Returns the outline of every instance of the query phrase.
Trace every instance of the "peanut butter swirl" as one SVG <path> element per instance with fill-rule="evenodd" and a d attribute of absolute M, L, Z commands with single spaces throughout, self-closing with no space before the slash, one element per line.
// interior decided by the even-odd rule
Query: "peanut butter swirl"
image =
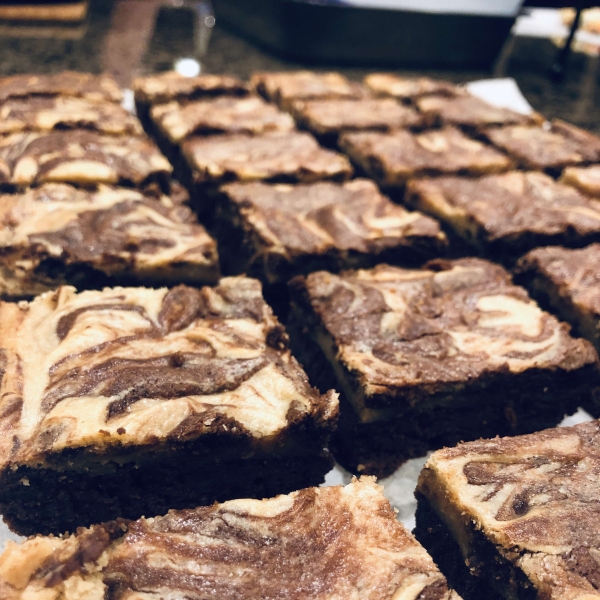
<path fill-rule="evenodd" d="M 48 454 L 78 447 L 105 454 L 110 447 L 136 446 L 193 439 L 218 427 L 235 434 L 267 439 L 284 431 L 292 421 L 300 426 L 304 419 L 316 420 L 329 426 L 337 411 L 337 397 L 332 391 L 321 398 L 308 384 L 306 377 L 287 349 L 287 337 L 262 298 L 259 282 L 242 277 L 222 279 L 218 287 L 197 289 L 181 286 L 171 289 L 115 288 L 77 293 L 70 286 L 39 296 L 30 303 L 0 303 L 0 334 L 3 365 L 0 392 L 0 464 L 3 469 L 15 464 L 38 465 Z"/>
<path fill-rule="evenodd" d="M 364 477 L 344 487 L 309 488 L 267 500 L 237 500 L 193 510 L 172 511 L 166 516 L 126 523 L 96 526 L 66 538 L 34 537 L 19 545 L 10 542 L 0 560 L 0 592 L 6 600 L 157 600 L 181 598 L 200 600 L 219 598 L 278 600 L 334 600 L 342 598 L 365 600 L 459 600 L 426 552 L 396 519 L 394 512 L 373 478 Z"/>
<path fill-rule="evenodd" d="M 116 81 L 108 74 L 97 75 L 69 71 L 65 71 L 60 73 L 48 75 L 19 75 L 0 78 L 0 104 L 11 98 L 24 98 L 34 96 L 59 96 L 85 98 L 91 101 L 107 101 L 120 103 L 122 99 L 122 93 Z"/>
<path fill-rule="evenodd" d="M 411 78 L 402 77 L 394 74 L 382 73 L 373 73 L 366 76 L 364 80 L 365 85 L 378 96 L 389 96 L 404 100 L 413 100 L 420 97 L 433 94 L 437 94 L 448 97 L 464 93 L 462 89 L 454 84 L 446 81 L 432 79 L 427 77 Z"/>
<path fill-rule="evenodd" d="M 71 280 L 82 281 L 76 270 L 91 269 L 112 278 L 126 278 L 139 281 L 167 283 L 171 282 L 208 283 L 217 281 L 219 272 L 216 244 L 186 206 L 174 203 L 169 197 L 163 196 L 158 201 L 133 190 L 101 186 L 97 191 L 78 189 L 65 184 L 46 184 L 23 193 L 0 196 L 0 252 L 3 258 L 0 268 L 0 295 L 16 297 L 39 294 Z"/>
<path fill-rule="evenodd" d="M 212 100 L 191 102 L 183 105 L 177 102 L 153 106 L 150 113 L 153 120 L 164 134 L 173 142 L 177 142 L 194 134 L 221 133 L 243 133 L 258 134 L 270 131 L 291 131 L 295 126 L 293 119 L 289 114 L 281 112 L 274 106 L 267 103 L 259 97 L 252 96 L 245 98 L 222 97 Z"/>
<path fill-rule="evenodd" d="M 600 598 L 600 520 L 600 494 L 597 483 L 600 473 L 600 424 L 596 421 L 569 428 L 559 428 L 519 437 L 477 441 L 438 451 L 430 459 L 421 475 L 419 490 L 426 495 L 438 511 L 445 510 L 443 517 L 461 541 L 464 553 L 473 551 L 465 532 L 469 522 L 495 546 L 498 553 L 523 571 L 536 588 L 538 597 L 554 600 L 589 600 Z"/>
<path fill-rule="evenodd" d="M 147 137 L 116 137 L 83 130 L 68 131 L 53 131 L 45 133 L 17 133 L 0 137 L 0 184 L 10 184 L 18 186 L 26 186 L 50 182 L 66 182 L 78 184 L 96 184 L 101 183 L 135 185 L 142 184 L 152 179 L 169 177 L 172 166 Z"/>
<path fill-rule="evenodd" d="M 92 101 L 85 98 L 67 97 L 63 96 L 53 97 L 38 97 L 9 99 L 0 105 L 0 135 L 22 131 L 48 131 L 59 128 L 64 129 L 82 128 L 113 135 L 141 135 L 143 130 L 138 120 L 118 104 L 104 101 Z"/>
<path fill-rule="evenodd" d="M 350 371 L 356 374 L 365 393 L 364 404 L 375 408 L 391 396 L 406 401 L 417 388 L 427 394 L 444 388 L 445 384 L 473 381 L 491 372 L 519 373 L 529 369 L 572 370 L 597 361 L 596 353 L 588 342 L 570 337 L 568 326 L 541 310 L 528 296 L 523 288 L 512 285 L 510 276 L 502 267 L 480 259 L 471 258 L 452 261 L 432 261 L 421 270 L 410 270 L 381 265 L 371 270 L 352 271 L 336 275 L 321 271 L 308 275 L 303 282 L 312 306 L 331 338 L 337 358 Z"/>

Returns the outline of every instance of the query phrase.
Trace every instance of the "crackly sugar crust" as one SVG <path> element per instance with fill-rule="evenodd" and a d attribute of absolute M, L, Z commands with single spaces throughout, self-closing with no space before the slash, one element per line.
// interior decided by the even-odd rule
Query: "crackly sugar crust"
<path fill-rule="evenodd" d="M 457 177 L 443 177 L 410 181 L 406 194 L 410 204 L 451 224 L 463 237 L 475 239 L 480 236 L 489 241 L 505 239 L 509 245 L 519 237 L 525 237 L 532 233 L 549 236 L 573 234 L 582 237 L 592 235 L 597 232 L 600 237 L 600 202 L 589 199 L 571 187 L 556 182 L 550 177 L 542 173 L 513 171 L 505 174 L 491 175 L 476 179 Z"/>
<path fill-rule="evenodd" d="M 140 184 L 152 177 L 170 175 L 172 167 L 152 141 L 145 137 L 120 137 L 103 135 L 92 131 L 73 130 L 29 133 L 17 133 L 0 137 L 0 183 L 24 186 L 49 182 L 66 182 L 80 184 L 94 183 L 127 184 Z"/>
<path fill-rule="evenodd" d="M 364 97 L 367 91 L 358 83 L 352 82 L 338 72 L 292 71 L 290 72 L 278 72 L 256 73 L 251 77 L 250 85 L 268 99 L 286 108 L 290 108 L 294 100 L 306 100 L 340 98 L 357 99 Z"/>
<path fill-rule="evenodd" d="M 361 100 L 334 99 L 303 101 L 297 102 L 294 106 L 294 114 L 300 124 L 314 133 L 321 135 L 339 133 L 343 131 L 373 130 L 388 131 L 403 128 L 417 127 L 423 125 L 423 118 L 413 109 L 388 98 L 366 98 Z"/>
<path fill-rule="evenodd" d="M 61 96 L 85 98 L 91 101 L 108 101 L 118 103 L 122 102 L 122 93 L 118 85 L 112 76 L 106 74 L 96 75 L 69 71 L 65 71 L 57 74 L 45 75 L 34 75 L 26 74 L 0 78 L 0 104 L 11 98 L 21 98 L 35 96 Z"/>
<path fill-rule="evenodd" d="M 453 126 L 417 134 L 402 130 L 391 133 L 367 132 L 345 133 L 340 138 L 340 147 L 358 164 L 368 173 L 384 185 L 402 185 L 411 177 L 427 175 L 459 173 L 480 174 L 497 172 L 509 169 L 512 163 L 509 158 L 475 140 L 468 138 Z"/>
<path fill-rule="evenodd" d="M 588 167 L 569 167 L 564 170 L 560 181 L 566 184 L 571 185 L 587 195 L 600 199 L 600 165 L 593 165 Z"/>
<path fill-rule="evenodd" d="M 476 127 L 491 125 L 507 125 L 531 123 L 536 121 L 533 116 L 524 115 L 506 108 L 496 107 L 481 99 L 468 93 L 464 93 L 450 98 L 443 96 L 431 96 L 420 98 L 416 102 L 419 111 L 425 115 L 433 118 L 443 124 Z"/>
<path fill-rule="evenodd" d="M 409 212 L 382 195 L 374 183 L 365 179 L 357 179 L 343 184 L 324 182 L 305 185 L 271 185 L 259 183 L 225 185 L 222 190 L 238 206 L 243 219 L 258 235 L 266 247 L 265 252 L 283 256 L 290 260 L 301 254 L 323 254 L 332 249 L 349 250 L 372 254 L 378 253 L 387 247 L 410 244 L 410 240 L 420 241 L 424 238 L 430 238 L 432 245 L 444 242 L 445 237 L 436 221 L 416 212 Z"/>
<path fill-rule="evenodd" d="M 335 343 L 337 360 L 356 376 L 364 393 L 364 405 L 376 408 L 382 397 L 401 397 L 416 386 L 432 391 L 449 384 L 472 381 L 491 372 L 521 373 L 530 369 L 564 370 L 569 371 L 596 364 L 596 353 L 587 341 L 571 338 L 568 326 L 542 310 L 531 300 L 524 289 L 513 285 L 509 274 L 502 267 L 480 259 L 471 258 L 452 261 L 431 261 L 424 269 L 412 270 L 380 265 L 373 269 L 352 271 L 336 275 L 322 271 L 301 278 L 313 310 Z"/>
<path fill-rule="evenodd" d="M 227 598 L 276 600 L 280 598 L 326 600 L 355 597 L 376 600 L 460 600 L 456 593 L 449 590 L 445 579 L 426 552 L 396 519 L 396 515 L 372 478 L 364 477 L 344 487 L 309 488 L 267 500 L 236 500 L 192 510 L 172 511 L 165 516 L 125 523 L 112 523 L 80 530 L 77 535 L 64 538 L 34 537 L 19 545 L 10 542 L 0 558 L 0 591 L 6 600 L 139 600 L 156 600 L 187 595 L 196 598 Z"/>
<path fill-rule="evenodd" d="M 260 136 L 238 135 L 225 135 L 191 138 L 183 142 L 182 149 L 198 182 L 218 182 L 228 179 L 241 181 L 264 180 L 294 180 L 302 182 L 308 182 L 326 179 L 346 180 L 352 175 L 352 168 L 347 158 L 340 154 L 320 147 L 314 138 L 307 133 L 293 132 L 272 132 Z"/>
<path fill-rule="evenodd" d="M 224 95 L 233 95 L 242 96 L 248 94 L 248 86 L 236 77 L 225 75 L 202 75 L 194 77 L 185 77 L 173 71 L 163 73 L 134 79 L 132 86 L 136 101 L 152 104 L 159 104 L 168 102 L 172 100 L 179 100 Z"/>
<path fill-rule="evenodd" d="M 527 168 L 544 170 L 561 168 L 571 165 L 577 165 L 600 160 L 600 138 L 592 134 L 560 120 L 553 120 L 551 128 L 519 125 L 488 129 L 483 132 L 493 144 L 505 150 L 521 164 Z"/>
<path fill-rule="evenodd" d="M 45 261 L 52 259 L 70 269 L 74 265 L 89 266 L 110 276 L 130 274 L 139 280 L 168 282 L 185 279 L 189 282 L 206 283 L 218 279 L 218 260 L 215 242 L 197 222 L 190 209 L 164 196 L 159 200 L 149 198 L 134 190 L 101 186 L 97 191 L 77 189 L 65 184 L 46 184 L 26 192 L 0 196 L 0 252 L 3 258 L 0 268 L 0 294 L 17 297 L 39 294 L 66 282 L 59 276 L 46 275 L 37 268 Z"/>
<path fill-rule="evenodd" d="M 600 424 L 596 421 L 567 428 L 558 428 L 519 437 L 477 441 L 438 451 L 429 460 L 422 473 L 418 489 L 436 506 L 442 497 L 454 516 L 445 515 L 459 536 L 469 520 L 496 546 L 497 551 L 525 573 L 538 590 L 538 596 L 555 600 L 585 600 L 600 597 L 600 582 L 598 548 L 600 544 L 600 522 L 598 518 L 600 495 L 597 483 L 600 472 Z"/>
<path fill-rule="evenodd" d="M 143 130 L 138 120 L 118 104 L 104 101 L 94 101 L 84 98 L 61 96 L 51 97 L 35 96 L 31 97 L 8 99 L 0 105 L 0 134 L 7 134 L 22 131 L 47 131 L 60 128 L 79 128 L 90 129 L 101 133 L 119 135 L 141 135 Z"/>
<path fill-rule="evenodd" d="M 3 376 L 0 387 L 0 467 L 5 469 L 15 465 L 37 465 L 47 454 L 82 447 L 101 454 L 113 447 L 150 445 L 169 440 L 195 439 L 219 422 L 231 436 L 246 435 L 267 440 L 285 431 L 289 423 L 320 422 L 327 428 L 337 412 L 337 397 L 332 391 L 321 398 L 308 384 L 306 377 L 287 349 L 287 337 L 263 299 L 258 281 L 240 277 L 222 279 L 218 287 L 197 289 L 181 286 L 171 289 L 115 288 L 77 293 L 71 286 L 41 295 L 29 303 L 0 303 L 0 333 Z"/>
<path fill-rule="evenodd" d="M 245 133 L 258 134 L 270 131 L 291 131 L 295 126 L 294 121 L 290 115 L 280 111 L 274 106 L 255 96 L 240 98 L 224 96 L 211 100 L 198 101 L 182 104 L 175 102 L 153 106 L 150 113 L 152 119 L 163 133 L 173 142 L 179 142 L 193 134 L 214 133 L 218 132 L 227 133 Z"/>
<path fill-rule="evenodd" d="M 374 73 L 367 75 L 364 80 L 365 85 L 375 93 L 380 96 L 391 96 L 403 100 L 410 100 L 432 94 L 436 94 L 445 95 L 446 97 L 464 93 L 461 88 L 447 81 L 431 79 L 427 77 L 412 78 L 408 78 L 386 73 Z"/>

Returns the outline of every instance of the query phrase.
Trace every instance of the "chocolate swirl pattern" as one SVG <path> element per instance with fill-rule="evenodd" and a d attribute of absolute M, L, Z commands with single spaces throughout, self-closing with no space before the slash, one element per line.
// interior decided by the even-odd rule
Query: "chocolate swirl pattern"
<path fill-rule="evenodd" d="M 79 286 L 92 283 L 102 274 L 113 281 L 125 278 L 134 281 L 163 284 L 173 282 L 204 283 L 215 282 L 219 275 L 216 244 L 197 222 L 189 209 L 164 196 L 157 201 L 131 189 L 101 187 L 96 191 L 79 189 L 63 184 L 47 184 L 24 193 L 0 196 L 0 249 L 3 259 L 0 269 L 0 295 L 15 297 L 33 295 L 75 280 Z M 92 270 L 88 282 L 84 277 L 85 269 Z"/>
<path fill-rule="evenodd" d="M 182 286 L 173 289 L 117 288 L 77 293 L 69 286 L 43 295 L 28 303 L 0 305 L 0 327 L 3 362 L 0 413 L 0 429 L 4 432 L 0 446 L 0 464 L 4 470 L 13 465 L 36 464 L 49 454 L 84 447 L 101 454 L 111 447 L 140 446 L 195 438 L 211 431 L 212 423 L 221 423 L 232 436 L 245 435 L 264 440 L 284 432 L 292 421 L 297 424 L 319 417 L 327 424 L 336 416 L 337 400 L 333 392 L 321 397 L 308 384 L 306 377 L 286 348 L 286 335 L 262 299 L 259 282 L 244 278 L 224 278 L 216 288 L 195 289 Z"/>
<path fill-rule="evenodd" d="M 115 80 L 109 74 L 97 75 L 68 71 L 64 71 L 58 74 L 44 75 L 17 75 L 0 79 L 0 103 L 12 98 L 21 98 L 37 96 L 60 96 L 82 98 L 95 102 L 106 101 L 117 103 L 122 102 L 122 92 Z"/>
<path fill-rule="evenodd" d="M 0 184 L 10 184 L 16 186 L 27 186 L 50 182 L 66 182 L 78 184 L 97 184 L 102 183 L 132 185 L 140 185 L 153 180 L 166 180 L 172 171 L 171 165 L 150 140 L 144 137 L 114 137 L 83 130 L 53 131 L 45 133 L 15 133 L 0 138 Z"/>
<path fill-rule="evenodd" d="M 150 111 L 151 118 L 164 135 L 173 143 L 177 143 L 193 134 L 226 133 L 242 133 L 259 134 L 269 131 L 292 131 L 295 126 L 293 119 L 289 114 L 281 112 L 274 106 L 257 97 L 238 98 L 225 96 L 213 100 L 190 102 L 183 105 L 176 101 L 165 104 L 153 106 Z"/>
<path fill-rule="evenodd" d="M 111 102 L 99 102 L 86 99 L 63 96 L 55 97 L 33 97 L 10 99 L 0 104 L 0 134 L 7 134 L 22 131 L 49 131 L 55 129 L 70 129 L 77 128 L 88 129 L 101 133 L 113 135 L 141 135 L 143 130 L 138 120 L 119 105 Z"/>
<path fill-rule="evenodd" d="M 306 278 L 306 287 L 313 307 L 337 345 L 338 357 L 350 371 L 360 373 L 367 396 L 419 385 L 432 385 L 473 380 L 491 371 L 507 370 L 512 373 L 520 373 L 528 369 L 572 370 L 597 361 L 595 352 L 587 342 L 569 336 L 569 327 L 543 311 L 530 299 L 523 288 L 512 285 L 509 274 L 501 267 L 480 259 L 462 259 L 455 261 L 433 261 L 423 270 L 410 270 L 381 265 L 371 270 L 349 272 L 336 275 L 324 272 L 313 273 Z"/>
<path fill-rule="evenodd" d="M 596 421 L 569 428 L 559 428 L 519 437 L 472 442 L 436 452 L 428 462 L 421 476 L 419 488 L 439 510 L 445 510 L 444 519 L 455 532 L 464 531 L 468 520 L 492 543 L 499 554 L 522 570 L 536 588 L 540 598 L 578 600 L 600 598 L 600 557 L 597 550 L 600 544 L 598 513 L 600 509 L 600 494 L 596 483 L 600 474 L 600 426 Z M 462 536 L 463 551 L 470 552 L 469 538 Z"/>
<path fill-rule="evenodd" d="M 310 488 L 268 500 L 236 500 L 209 507 L 183 511 L 171 511 L 168 515 L 121 525 L 111 524 L 90 528 L 68 538 L 32 538 L 21 545 L 11 544 L 0 558 L 0 591 L 6 600 L 79 599 L 84 591 L 88 600 L 154 600 L 183 597 L 198 600 L 211 598 L 321 600 L 358 597 L 375 600 L 459 600 L 425 551 L 397 521 L 394 513 L 379 487 L 368 477 L 342 487 Z"/>

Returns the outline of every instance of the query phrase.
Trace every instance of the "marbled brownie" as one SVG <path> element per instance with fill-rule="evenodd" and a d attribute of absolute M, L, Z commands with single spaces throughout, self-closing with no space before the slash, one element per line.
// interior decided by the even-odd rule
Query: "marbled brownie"
<path fill-rule="evenodd" d="M 445 174 L 464 174 L 473 175 L 505 171 L 511 167 L 511 160 L 496 150 L 466 136 L 453 126 L 416 134 L 402 129 L 393 133 L 367 132 L 346 133 L 342 135 L 339 142 L 341 149 L 364 171 L 384 187 L 403 187 L 409 178 Z"/>
<path fill-rule="evenodd" d="M 600 467 L 600 423 L 596 421 L 572 427 L 552 429 L 519 437 L 477 441 L 438 451 L 430 458 L 421 474 L 417 490 L 418 503 L 416 536 L 432 554 L 452 584 L 469 600 L 500 599 L 597 600 L 600 596 L 598 549 L 600 542 L 600 521 L 598 517 L 600 490 L 597 484 Z"/>
<path fill-rule="evenodd" d="M 157 600 L 168 598 L 261 600 L 323 600 L 359 598 L 378 600 L 460 600 L 456 592 L 449 590 L 445 579 L 425 551 L 397 520 L 380 487 L 370 478 L 361 478 L 344 487 L 309 488 L 266 500 L 237 500 L 190 510 L 170 511 L 167 515 L 130 522 L 114 522 L 82 529 L 70 537 L 33 537 L 19 545 L 11 542 L 0 557 L 0 593 L 5 600 Z"/>
<path fill-rule="evenodd" d="M 573 324 L 579 333 L 591 341 L 600 353 L 600 244 L 593 244 L 585 248 L 575 250 L 558 247 L 548 247 L 536 249 L 524 256 L 517 264 L 516 271 L 518 277 L 542 303 L 552 307 L 563 319 Z"/>
<path fill-rule="evenodd" d="M 598 357 L 590 342 L 569 336 L 569 326 L 542 311 L 523 288 L 513 285 L 509 274 L 502 267 L 480 259 L 471 258 L 452 261 L 434 260 L 418 271 L 380 265 L 371 270 L 350 271 L 337 275 L 321 271 L 291 281 L 293 321 L 289 325 L 295 352 L 313 381 L 322 388 L 332 382 L 343 395 L 340 422 L 333 447 L 337 461 L 352 471 L 386 476 L 409 457 L 423 455 L 429 450 L 479 437 L 529 432 L 554 425 L 581 405 L 594 403 L 593 391 L 600 383 Z"/>
<path fill-rule="evenodd" d="M 511 264 L 524 253 L 536 247 L 551 244 L 579 247 L 600 239 L 600 202 L 586 197 L 573 188 L 557 182 L 544 173 L 514 171 L 503 174 L 486 176 L 478 179 L 458 177 L 443 177 L 410 181 L 404 198 L 408 205 L 440 219 L 456 234 L 478 252 L 507 264 Z"/>
<path fill-rule="evenodd" d="M 285 109 L 290 109 L 295 101 L 302 100 L 330 99 L 334 98 L 357 99 L 365 97 L 366 91 L 360 84 L 350 81 L 341 74 L 333 72 L 291 71 L 289 72 L 272 72 L 256 73 L 251 77 L 250 84 L 255 90 L 269 100 L 278 104 Z"/>
<path fill-rule="evenodd" d="M 310 182 L 322 180 L 344 181 L 352 175 L 352 168 L 347 158 L 341 154 L 322 148 L 310 134 L 293 131 L 291 132 L 272 132 L 257 136 L 244 134 L 201 137 L 193 137 L 183 142 L 182 149 L 189 173 L 188 178 L 196 184 L 219 184 L 230 181 Z"/>
<path fill-rule="evenodd" d="M 518 125 L 487 129 L 482 132 L 491 143 L 507 152 L 522 167 L 535 170 L 547 170 L 554 172 L 570 165 L 578 165 L 600 161 L 600 138 L 588 132 L 557 119 L 552 121 L 551 127 L 542 127 Z"/>
<path fill-rule="evenodd" d="M 149 110 L 152 105 L 167 103 L 171 101 L 180 101 L 204 99 L 223 95 L 232 96 L 246 96 L 249 92 L 248 86 L 236 77 L 225 75 L 202 75 L 194 77 L 185 77 L 173 71 L 161 73 L 134 79 L 132 86 L 138 115 L 145 127 L 146 126 Z"/>
<path fill-rule="evenodd" d="M 587 167 L 568 167 L 564 170 L 561 178 L 561 182 L 575 187 L 585 194 L 596 198 L 600 198 L 600 165 L 594 165 Z"/>
<path fill-rule="evenodd" d="M 364 79 L 365 84 L 376 96 L 390 96 L 406 102 L 415 100 L 420 97 L 434 94 L 449 97 L 459 94 L 465 93 L 461 88 L 454 84 L 443 80 L 436 80 L 426 77 L 411 78 L 385 73 L 373 73 L 368 75 Z"/>
<path fill-rule="evenodd" d="M 35 96 L 30 98 L 19 98 L 7 100 L 0 105 L 0 135 L 24 131 L 50 131 L 56 129 L 87 129 L 105 134 L 118 135 L 141 135 L 143 131 L 140 122 L 117 103 L 92 101 L 87 99 L 61 96 L 53 97 Z"/>
<path fill-rule="evenodd" d="M 270 131 L 291 131 L 294 127 L 294 121 L 290 115 L 280 111 L 273 105 L 256 96 L 241 98 L 223 96 L 215 99 L 190 102 L 183 104 L 173 102 L 152 106 L 150 113 L 152 120 L 163 136 L 173 143 L 177 143 L 194 134 L 201 135 L 220 133 L 241 133 L 260 134 Z"/>
<path fill-rule="evenodd" d="M 414 109 L 403 105 L 392 99 L 386 98 L 369 98 L 361 100 L 333 99 L 298 102 L 294 105 L 293 113 L 299 125 L 321 138 L 335 142 L 340 134 L 346 131 L 361 131 L 365 130 L 384 131 L 390 131 L 406 128 L 418 128 L 424 126 L 424 120 Z"/>
<path fill-rule="evenodd" d="M 218 220 L 219 244 L 225 257 L 224 268 L 226 272 L 250 274 L 269 284 L 286 283 L 292 276 L 322 269 L 338 271 L 344 268 L 367 267 L 383 261 L 411 265 L 419 264 L 444 252 L 446 240 L 437 221 L 416 212 L 409 212 L 382 195 L 374 183 L 363 178 L 344 183 L 324 182 L 302 185 L 251 183 L 234 183 L 223 187 Z"/>
<path fill-rule="evenodd" d="M 106 74 L 98 75 L 68 71 L 47 75 L 26 74 L 0 78 L 0 106 L 9 99 L 22 98 L 29 98 L 35 96 L 55 96 L 84 98 L 90 101 L 107 101 L 117 103 L 122 102 L 122 93 L 117 83 L 111 76 Z"/>
<path fill-rule="evenodd" d="M 65 184 L 46 184 L 26 192 L 0 196 L 0 296 L 13 297 L 33 296 L 66 283 L 82 288 L 99 288 L 110 283 L 163 285 L 180 283 L 197 284 L 216 283 L 220 275 L 216 243 L 197 222 L 190 209 L 165 196 L 155 200 L 131 189 L 101 187 L 95 191 L 75 188 Z"/>
<path fill-rule="evenodd" d="M 166 188 L 172 169 L 170 163 L 147 137 L 111 136 L 83 130 L 69 131 L 23 132 L 0 136 L 0 186 L 11 187 L 23 187 L 50 182 L 65 182 L 82 185 L 91 185 L 103 183 L 133 186 L 141 186 L 157 182 Z"/>
<path fill-rule="evenodd" d="M 500 125 L 530 124 L 540 120 L 532 116 L 522 114 L 506 108 L 496 107 L 481 99 L 468 93 L 463 93 L 450 97 L 437 95 L 419 98 L 416 102 L 417 109 L 431 122 L 441 125 L 454 125 L 474 129 L 487 126 Z"/>
<path fill-rule="evenodd" d="M 45 293 L 28 303 L 0 303 L 0 365 L 0 511 L 11 528 L 20 533 L 57 533 L 120 517 L 129 518 L 166 513 L 169 508 L 189 508 L 239 497 L 267 497 L 321 483 L 333 463 L 325 449 L 338 412 L 337 395 L 331 391 L 322 396 L 314 390 L 288 349 L 287 335 L 263 300 L 259 281 L 241 277 L 222 279 L 217 287 L 192 288 L 181 285 L 172 289 L 115 288 L 77 293 L 71 286 Z"/>

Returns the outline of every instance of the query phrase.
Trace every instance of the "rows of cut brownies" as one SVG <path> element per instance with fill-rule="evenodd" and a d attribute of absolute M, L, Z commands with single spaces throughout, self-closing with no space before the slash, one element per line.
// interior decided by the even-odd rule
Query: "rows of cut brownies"
<path fill-rule="evenodd" d="M 28 302 L 0 304 L 0 512 L 15 532 L 38 535 L 0 555 L 0 592 L 9 600 L 147 600 L 171 597 L 446 599 L 488 597 L 594 598 L 593 529 L 577 535 L 598 495 L 585 483 L 594 475 L 595 424 L 438 451 L 420 477 L 417 535 L 445 574 L 401 525 L 373 480 L 364 477 L 344 487 L 316 488 L 335 459 L 355 474 L 388 475 L 409 458 L 464 440 L 527 433 L 553 426 L 581 406 L 598 416 L 600 374 L 596 349 L 533 300 L 577 326 L 575 331 L 598 345 L 596 257 L 599 229 L 597 139 L 571 126 L 492 107 L 451 83 L 374 74 L 358 85 L 335 73 L 298 72 L 254 75 L 249 85 L 229 76 L 183 78 L 171 73 L 139 79 L 134 90 L 141 122 L 170 161 L 218 243 L 223 279 L 200 269 L 201 256 L 217 267 L 216 245 L 192 214 L 164 159 L 135 119 L 117 105 L 119 91 L 109 79 L 80 74 L 0 80 L 0 111 L 8 117 L 0 128 L 2 242 L 7 249 L 0 271 L 7 299 L 42 294 Z M 580 524 L 565 509 L 560 556 L 536 533 L 538 508 L 581 497 Z M 339 151 L 347 152 L 355 166 L 419 213 L 389 200 Z M 441 464 L 472 449 L 474 458 L 443 470 Z M 496 522 L 516 520 L 515 535 L 492 524 L 490 505 Z M 288 317 L 285 331 L 265 299 Z M 515 268 L 517 286 L 500 262 L 510 266 L 527 251 Z M 535 448 L 522 460 L 512 448 Z M 465 251 L 483 258 L 444 258 Z"/>

